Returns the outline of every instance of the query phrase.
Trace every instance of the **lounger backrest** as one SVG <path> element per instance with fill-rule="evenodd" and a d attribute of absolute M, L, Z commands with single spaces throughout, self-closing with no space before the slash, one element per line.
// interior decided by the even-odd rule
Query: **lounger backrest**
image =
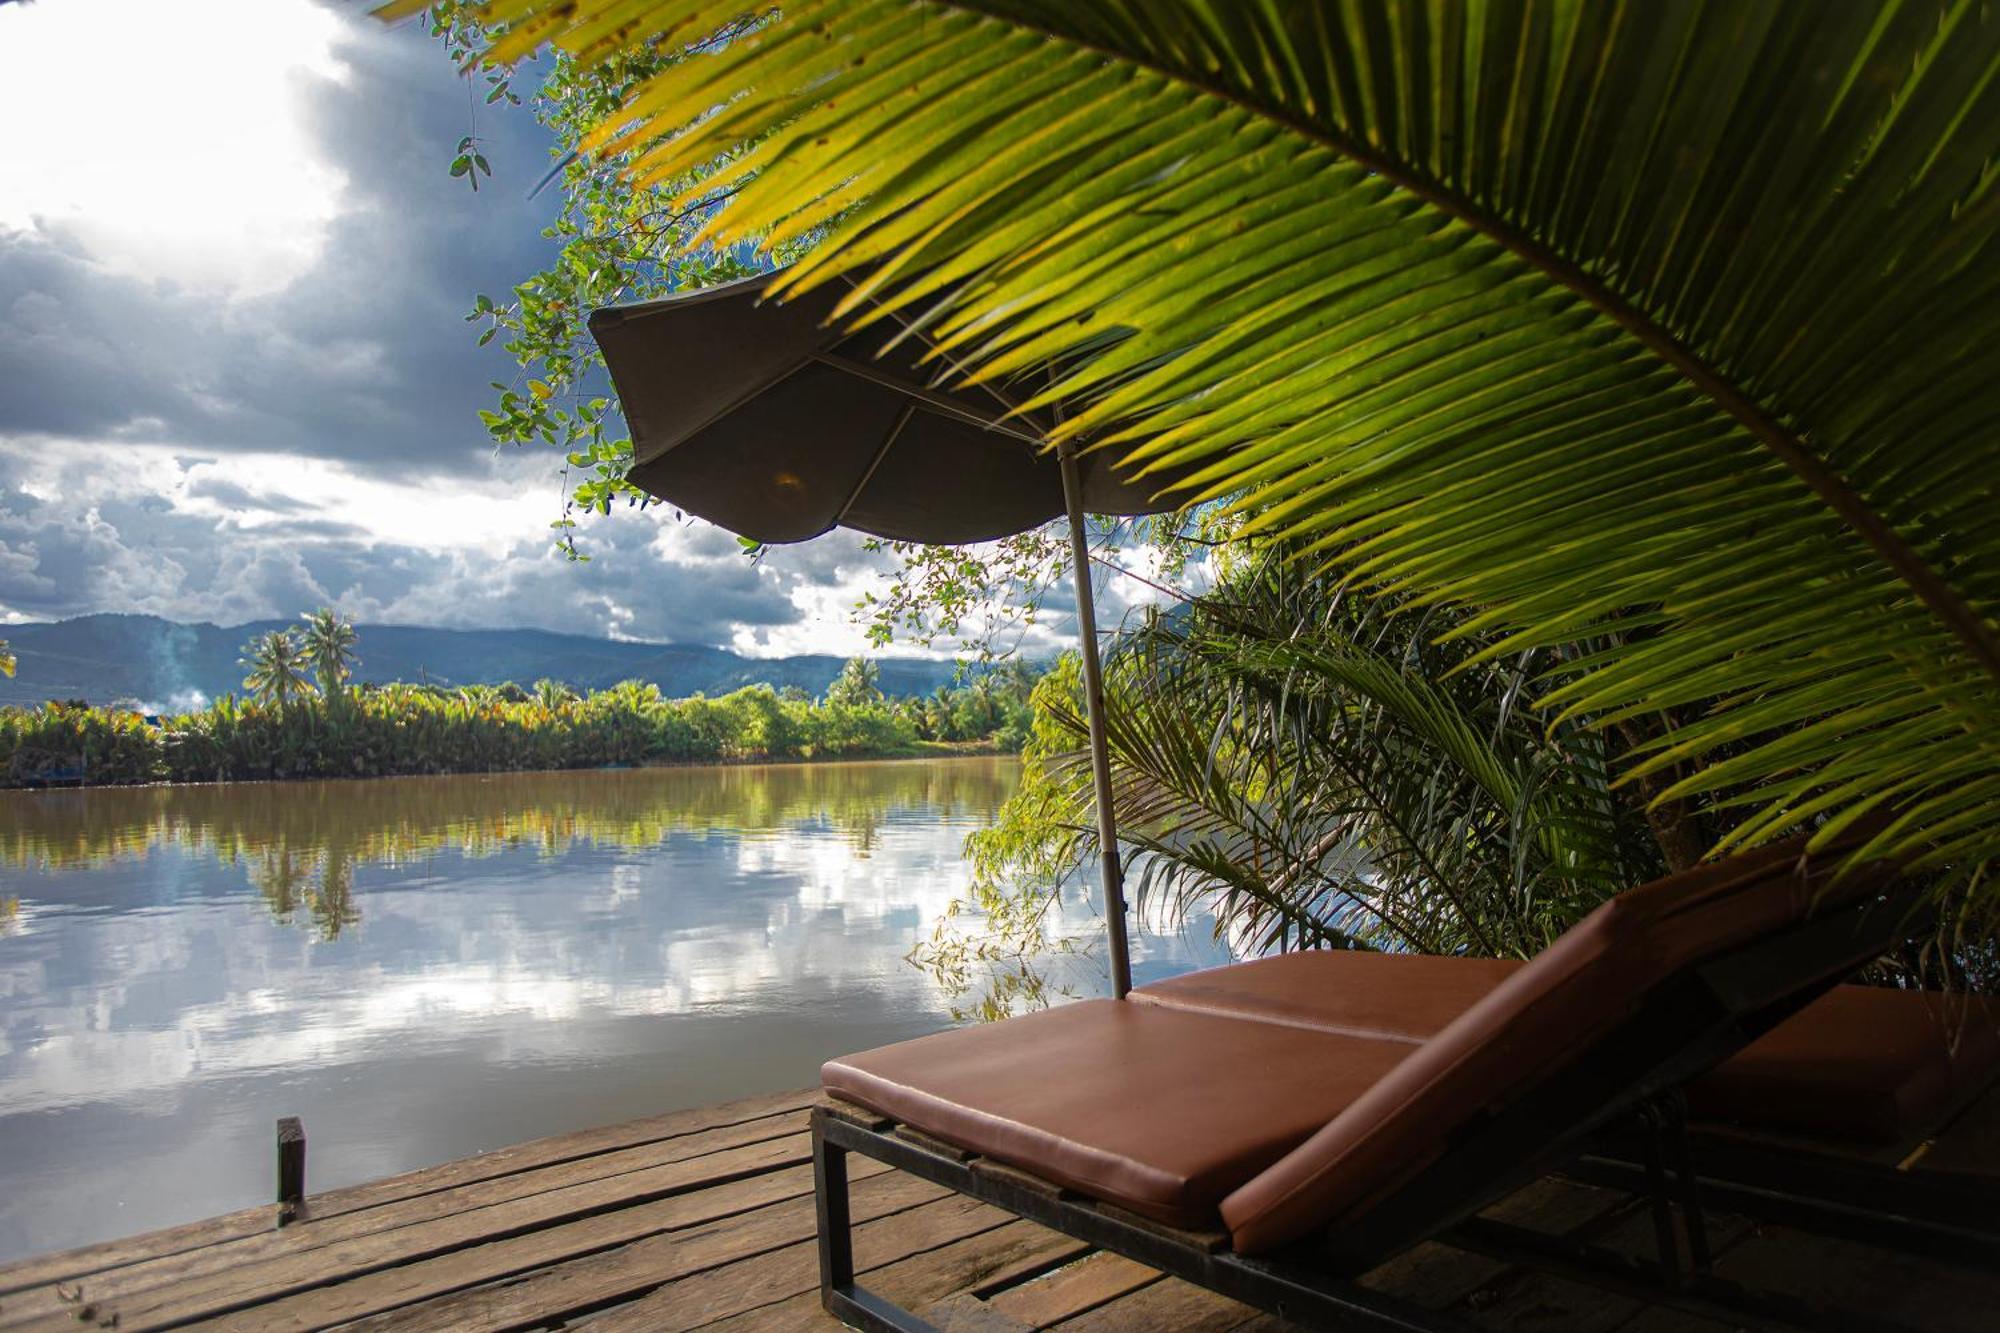
<path fill-rule="evenodd" d="M 1446 1152 L 1456 1138 L 1485 1114 L 1517 1101 L 1618 1033 L 1664 985 L 1695 967 L 1793 927 L 1813 913 L 1878 895 L 1889 874 L 1886 867 L 1832 879 L 1832 853 L 1808 861 L 1795 841 L 1711 864 L 1634 889 L 1604 904 L 1413 1053 L 1306 1142 L 1223 1200 L 1222 1213 L 1240 1253 L 1257 1253 L 1332 1225 L 1353 1222 Z M 1800 978 L 1797 987 L 1809 997 L 1817 978 Z"/>

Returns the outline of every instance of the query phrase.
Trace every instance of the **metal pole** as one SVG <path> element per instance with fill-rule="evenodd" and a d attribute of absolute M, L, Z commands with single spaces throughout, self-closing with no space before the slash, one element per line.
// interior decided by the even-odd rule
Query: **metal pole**
<path fill-rule="evenodd" d="M 1094 783 L 1094 800 L 1100 847 L 1100 863 L 1114 995 L 1122 1001 L 1131 988 L 1127 927 L 1112 799 L 1110 769 L 1103 713 L 1104 702 L 1078 466 L 1069 443 L 1057 447 L 1069 525 L 1082 660 L 1082 668 Z"/>

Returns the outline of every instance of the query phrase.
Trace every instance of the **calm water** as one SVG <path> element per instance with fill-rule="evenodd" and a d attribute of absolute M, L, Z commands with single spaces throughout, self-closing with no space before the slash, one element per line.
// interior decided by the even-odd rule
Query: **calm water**
<path fill-rule="evenodd" d="M 958 851 L 966 833 L 989 822 L 1016 780 L 1011 760 L 920 762 L 515 775 L 0 794 L 0 897 L 19 904 L 0 924 L 0 1260 L 270 1201 L 275 1118 L 305 1118 L 311 1189 L 333 1188 L 527 1138 L 813 1082 L 823 1058 L 949 1025 L 955 998 L 903 958 L 967 884 Z M 1220 960 L 1198 923 L 1190 936 L 1135 939 L 1135 970 L 1148 977 Z M 1061 973 L 1074 990 L 1102 989 L 1101 963 L 1086 959 Z M 1086 935 L 1098 928 L 1089 904 L 1071 906 L 1062 928 Z"/>

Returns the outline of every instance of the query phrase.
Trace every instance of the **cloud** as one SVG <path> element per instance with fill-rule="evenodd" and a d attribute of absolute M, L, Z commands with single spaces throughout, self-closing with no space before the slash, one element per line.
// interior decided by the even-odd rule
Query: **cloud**
<path fill-rule="evenodd" d="M 469 113 L 466 87 L 420 27 L 386 30 L 355 10 L 292 0 L 195 0 L 169 18 L 150 0 L 81 0 L 0 14 L 1 68 L 40 70 L 35 79 L 0 84 L 0 117 L 21 125 L 52 103 L 76 108 L 82 123 L 69 137 L 7 136 L 0 168 L 15 204 L 0 203 L 0 374 L 11 387 L 0 406 L 0 435 L 20 440 L 134 440 L 336 459 L 413 477 L 453 475 L 488 447 L 475 415 L 507 368 L 497 351 L 477 349 L 462 315 L 478 291 L 500 291 L 537 266 L 551 248 L 540 235 L 557 201 L 525 197 L 547 166 L 546 138 L 525 114 Z M 127 78 L 101 68 L 102 45 L 78 32 L 131 19 L 170 50 L 145 50 L 146 73 Z M 475 128 L 497 176 L 478 197 L 444 171 L 452 144 Z M 174 255 L 136 252 L 127 239 L 183 234 Z M 37 104 L 44 83 L 74 88 L 86 72 L 93 94 L 80 107 L 74 93 Z M 175 91 L 164 112 L 156 71 L 166 55 L 183 74 Z M 285 241 L 282 255 L 241 231 L 247 220 Z M 176 130 L 169 138 L 145 128 L 132 149 L 122 127 L 149 127 L 149 115 Z M 301 53 L 288 70 L 269 51 Z M 97 190 L 103 178 L 124 182 L 113 196 Z"/>
<path fill-rule="evenodd" d="M 191 498 L 210 500 L 225 508 L 262 511 L 287 515 L 313 512 L 315 506 L 299 499 L 267 492 L 254 492 L 246 487 L 213 474 L 191 477 L 184 493 Z M 359 531 L 351 525 L 322 525 L 322 535 L 328 526 L 350 531 Z"/>
<path fill-rule="evenodd" d="M 514 367 L 498 348 L 479 349 L 463 316 L 475 293 L 502 293 L 552 253 L 541 233 L 559 201 L 527 194 L 549 164 L 547 137 L 525 112 L 481 107 L 419 24 L 387 30 L 352 6 L 312 0 L 186 0 L 169 11 L 152 0 L 70 0 L 64 5 L 0 6 L 0 77 L 0 115 L 17 125 L 66 108 L 48 137 L 0 137 L 0 383 L 0 619 L 48 619 L 109 610 L 232 624 L 331 603 L 357 619 L 463 627 L 529 627 L 779 654 L 864 650 L 853 606 L 892 562 L 846 533 L 746 560 L 732 535 L 657 508 L 586 521 L 587 565 L 555 554 L 548 525 L 561 511 L 553 451 L 494 451 L 475 414 Z M 1066 645 L 1074 628 L 1059 588 L 1041 623 L 1004 640 L 1036 655 Z M 445 171 L 453 143 L 475 132 L 496 173 L 477 196 Z M 105 63 L 102 30 L 117 30 L 144 68 Z M 1131 589 L 1104 588 L 1103 622 L 1115 625 Z M 159 88 L 159 68 L 177 71 L 172 99 Z"/>
<path fill-rule="evenodd" d="M 360 620 L 467 628 L 522 626 L 607 637 L 780 651 L 860 651 L 863 635 L 846 612 L 880 564 L 846 534 L 750 562 L 731 536 L 705 524 L 677 523 L 655 509 L 590 520 L 587 563 L 566 561 L 554 550 L 546 525 L 555 512 L 553 494 L 507 495 L 509 473 L 493 461 L 469 492 L 434 506 L 434 525 L 357 522 L 395 488 L 366 475 L 326 470 L 306 480 L 311 500 L 271 496 L 250 482 L 268 470 L 261 459 L 186 460 L 161 447 L 88 446 L 49 456 L 0 451 L 0 617 L 43 620 L 110 610 L 229 624 L 331 604 Z"/>
<path fill-rule="evenodd" d="M 0 222 L 19 228 L 37 226 L 74 238 L 107 270 L 225 293 L 279 290 L 317 260 L 348 180 L 338 166 L 312 151 L 305 114 L 326 83 L 345 73 L 333 50 L 343 24 L 333 11 L 306 0 L 181 0 L 170 7 L 151 0 L 68 0 L 0 13 L 0 122 L 23 130 L 0 139 L 0 177 L 10 184 L 0 200 Z M 87 53 L 90 77 L 81 80 L 63 53 Z"/>

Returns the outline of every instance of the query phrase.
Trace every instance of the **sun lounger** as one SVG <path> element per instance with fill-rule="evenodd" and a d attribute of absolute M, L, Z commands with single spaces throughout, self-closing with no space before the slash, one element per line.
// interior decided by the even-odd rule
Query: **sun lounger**
<path fill-rule="evenodd" d="M 848 1232 L 845 1155 L 854 1150 L 1285 1317 L 1326 1326 L 1450 1327 L 1351 1279 L 1407 1247 L 1435 1237 L 1525 1251 L 1534 1243 L 1474 1214 L 1524 1183 L 1578 1159 L 1607 1133 L 1640 1122 L 1658 1127 L 1688 1082 L 1757 1040 L 1909 932 L 1913 902 L 1884 865 L 1833 876 L 1828 862 L 1786 844 L 1655 882 L 1609 902 L 1527 964 L 1467 968 L 1455 994 L 1423 993 L 1402 1004 L 1359 986 L 1344 1023 L 1316 1021 L 1302 1000 L 1268 1018 L 1230 1012 L 1215 1003 L 1103 1000 L 936 1035 L 829 1062 L 822 1077 L 835 1102 L 814 1115 L 823 1292 L 829 1310 L 862 1327 L 909 1330 L 927 1326 L 856 1284 Z M 1666 1295 L 1787 1318 L 1791 1303 L 1678 1270 L 1663 1183 L 1654 1172 Z"/>
<path fill-rule="evenodd" d="M 2000 1007 L 1986 997 L 1842 984 L 1688 1086 L 1689 1112 L 1697 1126 L 1728 1126 L 1789 1135 L 1847 1147 L 1875 1148 L 1934 1133 L 1947 1116 L 2000 1077 Z M 1284 954 L 1180 976 L 1132 991 L 1132 1002 L 1325 1032 L 1417 1044 L 1428 1040 L 1524 965 L 1517 961 L 1333 951 Z"/>
<path fill-rule="evenodd" d="M 1686 1087 L 1691 1161 L 1711 1199 L 1732 1209 L 1926 1254 L 2000 1265 L 2000 1162 L 1951 1173 L 1924 1169 L 1932 1153 L 1950 1160 L 1960 1140 L 1991 1133 L 1993 1127 L 1966 1112 L 1983 1096 L 2000 1103 L 2000 1005 L 1988 997 L 1841 984 Z M 1134 990 L 1133 1003 L 1326 1033 L 1416 1043 L 1427 1041 L 1525 964 L 1513 961 L 1330 951 L 1278 955 L 1177 977 Z M 1646 1135 L 1609 1134 L 1576 1172 L 1586 1179 L 1633 1188 L 1643 1182 Z"/>

